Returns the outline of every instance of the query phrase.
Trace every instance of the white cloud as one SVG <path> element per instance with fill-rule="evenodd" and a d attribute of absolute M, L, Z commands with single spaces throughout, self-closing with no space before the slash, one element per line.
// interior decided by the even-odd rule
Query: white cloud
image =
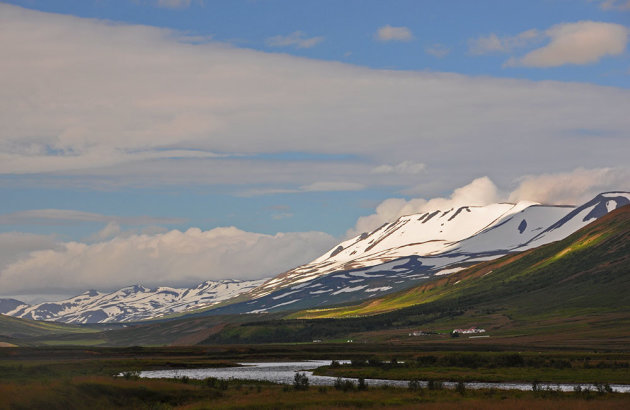
<path fill-rule="evenodd" d="M 90 237 L 90 241 L 97 242 L 106 240 L 117 236 L 121 234 L 122 230 L 119 224 L 115 222 L 109 222 L 104 228 Z"/>
<path fill-rule="evenodd" d="M 20 224 L 39 225 L 62 225 L 85 222 L 89 222 L 112 223 L 126 225 L 176 224 L 184 223 L 186 220 L 182 218 L 163 217 L 143 216 L 144 215 L 130 217 L 112 216 L 89 212 L 73 210 L 57 209 L 37 209 L 31 210 L 19 211 L 7 214 L 0 214 L 0 225 L 16 225 Z"/>
<path fill-rule="evenodd" d="M 451 49 L 444 45 L 440 44 L 434 44 L 425 48 L 425 52 L 437 58 L 442 58 L 449 54 Z"/>
<path fill-rule="evenodd" d="M 630 142 L 625 136 L 630 125 L 630 90 L 584 84 L 498 79 L 441 73 L 379 70 L 238 48 L 215 42 L 201 44 L 188 42 L 180 33 L 146 26 L 134 26 L 32 11 L 0 3 L 0 51 L 3 73 L 0 77 L 0 174 L 20 174 L 20 182 L 74 184 L 83 187 L 171 184 L 241 184 L 237 192 L 254 185 L 293 189 L 323 181 L 342 181 L 359 185 L 424 183 L 403 175 L 398 179 L 370 173 L 371 164 L 398 164 L 408 159 L 411 151 L 418 162 L 427 163 L 427 176 L 437 183 L 434 194 L 483 169 L 489 177 L 511 179 L 530 172 L 533 160 L 540 172 L 561 168 L 616 166 L 626 163 Z M 353 161 L 292 161 L 258 158 L 258 154 L 280 152 L 350 155 Z M 569 133 L 576 129 L 602 130 L 602 136 L 581 136 L 579 144 L 572 143 Z"/>
<path fill-rule="evenodd" d="M 41 250 L 60 249 L 58 239 L 53 235 L 46 235 L 16 232 L 4 232 L 0 234 L 0 271 L 7 265 L 14 262 L 27 255 L 31 252 Z"/>
<path fill-rule="evenodd" d="M 511 66 L 546 67 L 554 67 L 569 64 L 585 64 L 597 62 L 603 57 L 618 55 L 624 52 L 627 44 L 629 31 L 627 27 L 619 24 L 589 21 L 579 21 L 581 22 L 559 24 L 548 29 L 545 34 L 550 38 L 550 43 L 543 47 L 532 51 L 520 58 L 509 59 L 506 65 Z"/>
<path fill-rule="evenodd" d="M 383 42 L 396 41 L 400 41 L 405 42 L 409 41 L 413 39 L 413 35 L 409 28 L 403 26 L 397 27 L 387 25 L 379 27 L 375 35 L 376 39 Z"/>
<path fill-rule="evenodd" d="M 615 190 L 630 191 L 630 169 L 624 168 L 611 168 L 589 169 L 579 168 L 570 172 L 535 175 L 526 176 L 520 179 L 520 184 L 509 196 L 509 201 L 529 200 L 547 204 L 579 204 L 592 198 L 601 192 Z"/>
<path fill-rule="evenodd" d="M 368 232 L 380 226 L 384 223 L 391 222 L 402 216 L 412 214 L 437 210 L 446 210 L 466 205 L 485 205 L 502 201 L 517 202 L 523 200 L 532 201 L 547 204 L 580 204 L 591 199 L 600 193 L 607 191 L 630 191 L 630 168 L 602 168 L 590 169 L 578 168 L 569 172 L 532 175 L 523 176 L 517 180 L 518 186 L 512 191 L 500 189 L 487 177 L 477 178 L 469 184 L 454 190 L 448 198 L 434 198 L 430 199 L 414 198 L 408 200 L 400 198 L 392 198 L 382 201 L 376 208 L 375 213 L 358 219 L 356 225 L 347 232 L 347 236 L 351 237 L 364 232 Z"/>
<path fill-rule="evenodd" d="M 630 0 L 597 0 L 600 1 L 600 8 L 604 10 L 613 10 L 626 11 L 630 10 Z"/>
<path fill-rule="evenodd" d="M 277 220 L 288 219 L 293 217 L 295 215 L 292 213 L 285 212 L 283 213 L 272 214 L 272 219 Z"/>
<path fill-rule="evenodd" d="M 307 38 L 305 33 L 301 31 L 296 31 L 286 36 L 279 35 L 267 38 L 265 42 L 268 46 L 273 47 L 281 47 L 294 46 L 299 49 L 302 48 L 310 48 L 320 43 L 325 39 L 321 36 Z"/>
<path fill-rule="evenodd" d="M 61 242 L 53 236 L 18 233 L 0 233 L 0 288 L 3 295 L 30 293 L 76 293 L 91 288 L 107 290 L 138 283 L 148 286 L 166 285 L 183 286 L 210 279 L 235 278 L 250 279 L 274 275 L 313 259 L 334 245 L 338 239 L 320 232 L 283 233 L 268 235 L 243 231 L 233 227 L 216 228 L 208 231 L 192 228 L 184 232 L 176 230 L 165 232 L 152 229 L 142 234 L 123 232 L 114 221 L 91 238 L 98 243 Z M 579 204 L 604 191 L 617 190 L 630 191 L 630 169 L 626 168 L 579 168 L 569 172 L 531 175 L 519 179 L 514 191 L 501 190 L 487 177 L 478 178 L 466 185 L 456 189 L 448 196 L 429 199 L 419 198 L 410 199 L 392 198 L 381 202 L 376 208 L 374 214 L 359 218 L 354 228 L 348 231 L 349 236 L 372 230 L 403 215 L 469 205 L 484 205 L 505 200 L 513 201 L 530 200 L 550 204 Z M 269 208 L 275 211 L 288 211 L 271 214 L 272 218 L 291 217 L 288 207 L 280 205 Z M 311 188 L 316 189 L 327 184 L 322 183 Z M 93 218 L 88 214 L 83 219 Z"/>
<path fill-rule="evenodd" d="M 16 232 L 2 232 L 0 235 L 0 282 L 1 284 L 1 272 L 8 266 L 22 259 L 27 259 L 32 252 L 47 250 L 61 250 L 63 247 L 56 236 Z M 18 293 L 13 293 L 10 289 L 5 289 L 0 285 L 0 297 L 16 297 Z M 33 298 L 21 295 L 16 298 L 27 303 Z M 64 296 L 69 296 L 65 293 Z"/>
<path fill-rule="evenodd" d="M 205 280 L 231 278 L 254 279 L 277 274 L 313 259 L 332 246 L 337 240 L 331 236 L 320 232 L 283 233 L 270 235 L 246 232 L 233 227 L 226 227 L 203 231 L 194 227 L 184 232 L 174 230 L 162 234 L 119 237 L 103 242 L 92 244 L 69 242 L 57 244 L 55 248 L 33 251 L 0 269 L 0 288 L 4 294 L 56 292 L 65 294 L 89 289 L 110 290 L 138 283 L 148 286 L 169 285 L 192 285 Z"/>
<path fill-rule="evenodd" d="M 160 7 L 167 8 L 186 8 L 190 6 L 191 4 L 191 0 L 157 0 L 156 6 Z"/>
<path fill-rule="evenodd" d="M 365 186 L 358 183 L 348 182 L 320 181 L 322 182 L 317 182 L 307 185 L 301 187 L 300 190 L 304 192 L 334 191 L 355 191 L 360 190 L 365 188 Z"/>
<path fill-rule="evenodd" d="M 356 191 L 364 189 L 365 185 L 353 182 L 335 181 L 318 181 L 307 185 L 303 185 L 297 188 L 257 188 L 244 191 L 239 194 L 242 196 L 252 196 L 276 194 L 294 193 L 313 192 L 327 192 L 350 191 Z"/>
<path fill-rule="evenodd" d="M 487 177 L 482 177 L 474 180 L 469 184 L 454 190 L 448 198 L 439 197 L 430 199 L 416 198 L 408 200 L 397 198 L 388 199 L 380 203 L 376 208 L 376 212 L 371 215 L 359 218 L 354 228 L 348 231 L 347 236 L 351 237 L 361 233 L 371 231 L 385 223 L 394 221 L 401 216 L 440 209 L 447 209 L 454 208 L 466 205 L 485 205 L 496 202 L 501 198 L 497 186 Z"/>
<path fill-rule="evenodd" d="M 468 40 L 469 52 L 474 55 L 479 55 L 491 53 L 503 53 L 512 51 L 515 49 L 528 46 L 539 41 L 544 37 L 542 33 L 535 29 L 531 29 L 526 31 L 522 32 L 515 36 L 506 36 L 498 37 L 495 33 L 485 36 L 481 36 L 475 39 Z"/>
<path fill-rule="evenodd" d="M 416 175 L 421 173 L 426 169 L 426 164 L 412 161 L 403 161 L 403 162 L 393 165 L 386 164 L 375 167 L 371 171 L 372 174 L 394 174 L 403 175 L 405 174 Z"/>

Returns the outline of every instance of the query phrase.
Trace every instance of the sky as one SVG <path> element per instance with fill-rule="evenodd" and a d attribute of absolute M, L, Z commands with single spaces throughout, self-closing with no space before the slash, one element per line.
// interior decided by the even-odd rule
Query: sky
<path fill-rule="evenodd" d="M 132 284 L 186 286 L 213 279 L 269 277 L 316 258 L 340 241 L 407 214 L 431 208 L 525 200 L 554 204 L 578 204 L 605 190 L 630 190 L 630 54 L 630 0 L 427 1 L 121 0 L 20 0 L 0 3 L 0 295 L 28 301 L 74 295 L 89 289 L 112 290 Z"/>

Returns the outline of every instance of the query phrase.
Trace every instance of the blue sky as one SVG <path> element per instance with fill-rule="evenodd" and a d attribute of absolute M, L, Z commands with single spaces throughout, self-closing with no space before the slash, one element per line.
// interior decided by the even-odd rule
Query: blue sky
<path fill-rule="evenodd" d="M 197 280 L 230 277 L 253 278 L 274 274 L 315 257 L 341 239 L 375 223 L 419 210 L 434 196 L 479 203 L 525 200 L 554 203 L 576 203 L 607 189 L 628 189 L 630 82 L 630 4 L 627 0 L 465 1 L 290 1 L 102 0 L 52 1 L 27 0 L 0 2 L 1 44 L 6 73 L 0 81 L 0 246 L 0 284 L 11 294 L 72 292 L 90 286 L 115 287 L 129 280 L 151 283 L 189 284 Z M 211 256 L 204 271 L 194 266 L 184 275 L 172 271 L 129 278 L 129 270 L 143 271 L 139 250 L 166 241 L 170 232 L 199 229 Z M 288 253 L 257 268 L 236 268 L 219 257 L 227 252 L 259 258 L 251 249 L 254 241 L 265 255 L 283 245 Z M 106 246 L 119 246 L 125 258 L 112 264 L 109 283 L 88 273 Z M 226 241 L 220 227 L 234 227 L 232 248 L 224 249 L 215 241 Z M 196 243 L 196 230 L 163 252 L 171 252 L 183 243 Z M 62 276 L 70 260 L 82 262 Z M 51 266 L 49 273 L 36 273 L 41 265 Z"/>
<path fill-rule="evenodd" d="M 471 56 L 469 40 L 488 35 L 511 36 L 532 29 L 544 30 L 556 24 L 588 20 L 615 23 L 628 26 L 630 15 L 623 0 L 611 3 L 595 0 L 540 0 L 509 2 L 493 0 L 467 1 L 371 1 L 359 0 L 337 1 L 332 0 L 314 1 L 235 0 L 231 1 L 174 1 L 179 7 L 159 6 L 159 0 L 119 0 L 71 1 L 21 0 L 8 3 L 43 11 L 128 23 L 170 28 L 194 36 L 211 36 L 212 40 L 268 52 L 279 52 L 311 58 L 342 62 L 375 68 L 403 70 L 433 70 L 467 74 L 538 80 L 581 81 L 627 88 L 630 84 L 628 73 L 630 59 L 627 54 L 601 60 L 595 65 L 565 65 L 545 70 L 502 66 L 506 59 L 505 54 L 496 52 L 480 56 Z M 300 48 L 296 46 L 278 47 L 269 46 L 265 40 L 275 36 L 286 36 L 297 31 L 304 33 L 303 38 L 323 37 L 321 42 L 311 47 Z M 408 28 L 414 37 L 407 41 L 374 42 L 376 30 L 386 25 Z M 442 57 L 436 57 L 425 50 L 436 47 L 449 53 Z"/>

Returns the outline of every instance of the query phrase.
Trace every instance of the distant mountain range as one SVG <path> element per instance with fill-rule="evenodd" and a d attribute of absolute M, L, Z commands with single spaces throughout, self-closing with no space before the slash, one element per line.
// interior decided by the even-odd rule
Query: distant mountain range
<path fill-rule="evenodd" d="M 69 323 L 100 323 L 137 321 L 164 316 L 201 308 L 206 308 L 236 296 L 243 292 L 259 286 L 265 279 L 254 281 L 226 280 L 204 282 L 193 288 L 182 288 L 160 287 L 152 289 L 137 285 L 131 286 L 109 293 L 103 293 L 93 290 L 87 291 L 82 294 L 66 300 L 29 305 L 14 299 L 0 299 L 0 313 L 11 316 L 36 320 L 57 321 Z"/>
<path fill-rule="evenodd" d="M 448 275 L 480 262 L 495 259 L 509 253 L 523 251 L 563 239 L 611 211 L 630 203 L 630 192 L 606 192 L 579 206 L 552 206 L 523 201 L 515 204 L 500 203 L 483 206 L 467 206 L 404 216 L 371 232 L 363 233 L 341 243 L 313 261 L 267 280 L 245 282 L 235 280 L 207 281 L 192 289 L 129 287 L 107 294 L 91 291 L 67 300 L 30 306 L 12 299 L 0 299 L 0 312 L 16 317 L 72 323 L 123 322 L 144 320 L 179 313 L 189 316 L 270 312 L 319 308 L 367 300 L 409 288 L 443 275 Z"/>

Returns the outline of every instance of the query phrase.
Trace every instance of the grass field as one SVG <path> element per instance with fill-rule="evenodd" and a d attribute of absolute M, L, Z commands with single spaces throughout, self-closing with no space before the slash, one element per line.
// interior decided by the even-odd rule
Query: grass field
<path fill-rule="evenodd" d="M 377 355 L 367 360 L 356 359 L 350 364 L 319 368 L 315 374 L 332 376 L 374 378 L 397 380 L 479 381 L 486 382 L 524 382 L 531 383 L 535 381 L 554 383 L 607 383 L 630 384 L 630 354 L 622 353 L 548 352 L 434 352 L 406 356 L 404 362 L 400 363 L 396 357 L 379 359 Z"/>
<path fill-rule="evenodd" d="M 386 388 L 371 388 L 361 391 L 354 389 L 345 391 L 332 388 L 311 388 L 299 391 L 281 386 L 233 381 L 223 388 L 208 387 L 202 382 L 167 380 L 130 380 L 101 377 L 79 377 L 48 383 L 10 383 L 0 385 L 0 408 L 57 409 L 141 408 L 154 409 L 265 409 L 298 408 L 413 408 L 423 407 L 437 409 L 465 408 L 470 409 L 625 409 L 630 403 L 622 394 L 573 393 L 537 392 L 507 392 L 492 390 L 458 392 L 449 390 L 417 390 Z"/>
<path fill-rule="evenodd" d="M 622 409 L 630 407 L 630 395 L 616 393 L 580 392 L 562 393 L 554 391 L 525 392 L 489 390 L 450 390 L 437 387 L 419 389 L 371 387 L 361 391 L 355 386 L 336 389 L 332 387 L 311 387 L 306 390 L 296 390 L 292 387 L 260 382 L 232 380 L 224 384 L 213 379 L 199 381 L 184 379 L 152 380 L 136 378 L 135 372 L 142 369 L 187 368 L 229 366 L 240 360 L 288 360 L 324 358 L 353 358 L 357 363 L 367 357 L 384 359 L 385 345 L 352 346 L 342 345 L 295 345 L 219 346 L 176 348 L 54 348 L 0 348 L 0 409 L 103 409 L 114 408 L 180 409 L 350 408 L 416 408 L 420 406 L 437 409 L 465 408 L 492 409 Z M 499 363 L 517 364 L 521 362 L 513 353 L 418 352 L 414 347 L 389 345 L 387 356 L 393 355 L 409 363 L 428 363 L 435 359 L 431 366 L 422 366 L 426 370 L 443 368 L 442 364 L 467 363 L 456 369 L 457 373 L 435 373 L 436 380 L 472 378 Z M 615 363 L 622 367 L 630 361 L 629 355 L 618 353 L 562 353 L 546 352 L 542 356 L 532 352 L 522 356 L 523 363 L 530 365 L 523 368 L 511 366 L 522 374 L 531 368 L 539 378 L 547 369 L 562 371 L 567 362 L 576 370 L 588 360 L 589 365 L 609 377 L 616 368 L 598 365 Z M 393 376 L 401 376 L 404 368 L 380 363 L 379 368 Z M 123 378 L 113 376 L 125 372 Z"/>

